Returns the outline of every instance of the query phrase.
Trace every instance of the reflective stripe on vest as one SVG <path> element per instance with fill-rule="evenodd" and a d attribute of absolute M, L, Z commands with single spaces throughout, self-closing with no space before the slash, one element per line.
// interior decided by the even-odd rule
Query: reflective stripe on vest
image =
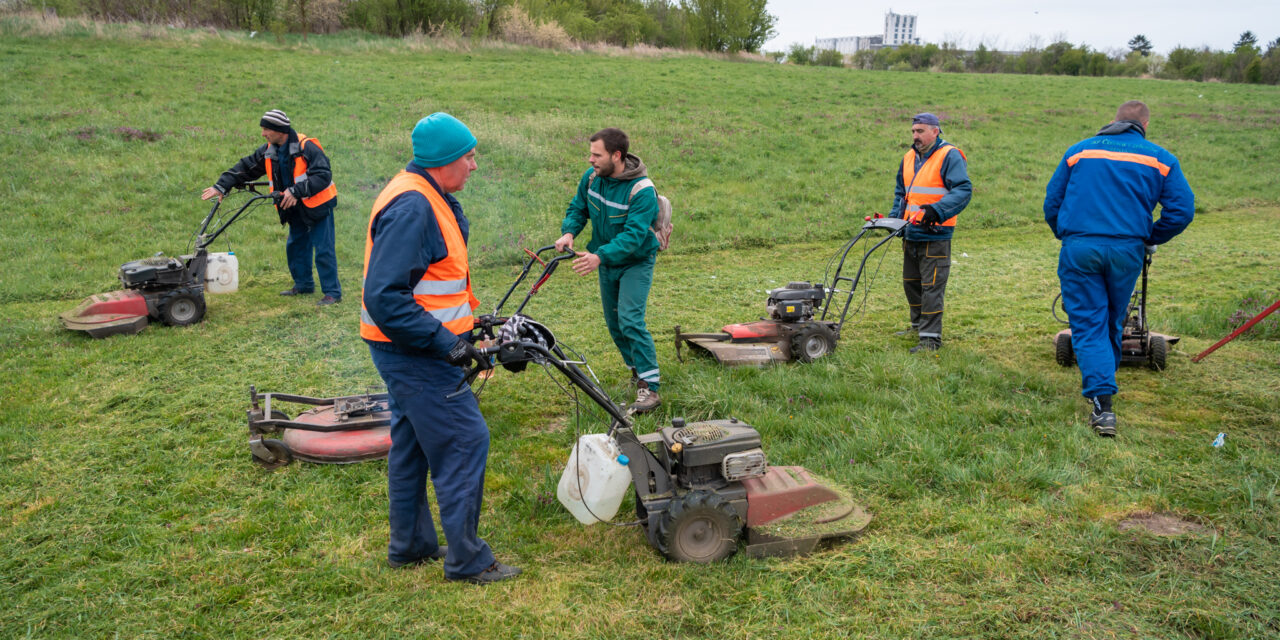
<path fill-rule="evenodd" d="M 308 208 L 314 208 L 326 203 L 336 197 L 337 193 L 336 185 L 331 181 L 326 188 L 315 194 L 300 201 Z M 307 164 L 304 157 L 300 154 L 294 161 L 293 175 L 295 184 L 305 182 L 307 178 Z M 275 191 L 274 182 L 272 147 L 269 147 L 265 159 L 266 175 L 268 179 L 270 191 Z M 298 143 L 300 151 L 308 141 L 313 144 L 323 152 L 323 148 L 317 140 L 298 133 Z"/>
<path fill-rule="evenodd" d="M 915 151 L 909 149 L 904 157 L 902 168 L 903 180 L 906 185 L 906 205 L 903 216 L 908 222 L 917 223 L 923 218 L 922 206 L 940 201 L 949 191 L 945 186 L 941 173 L 941 167 L 950 149 L 956 149 L 967 159 L 962 151 L 950 144 L 943 144 L 929 156 L 917 172 L 914 165 Z M 940 223 L 943 226 L 954 227 L 958 216 L 954 216 Z"/>
<path fill-rule="evenodd" d="M 393 178 L 375 201 L 371 213 L 366 238 L 364 275 L 367 276 L 374 240 L 372 230 L 377 217 L 396 197 L 410 191 L 417 191 L 427 198 L 444 240 L 448 254 L 446 258 L 430 265 L 413 290 L 414 300 L 428 313 L 454 334 L 461 335 L 470 331 L 474 326 L 473 310 L 479 306 L 470 286 L 467 250 L 460 228 L 452 210 L 444 199 L 425 178 L 412 172 L 402 171 Z M 362 291 L 360 333 L 363 338 L 386 343 L 391 341 L 377 326 L 364 305 Z"/>

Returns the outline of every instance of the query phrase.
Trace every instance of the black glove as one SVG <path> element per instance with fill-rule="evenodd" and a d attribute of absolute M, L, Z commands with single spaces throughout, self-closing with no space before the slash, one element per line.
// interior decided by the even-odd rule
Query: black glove
<path fill-rule="evenodd" d="M 927 227 L 932 227 L 942 222 L 940 216 L 931 205 L 923 205 L 920 209 L 924 212 L 921 221 L 921 225 Z"/>
<path fill-rule="evenodd" d="M 485 356 L 468 341 L 463 339 L 459 339 L 447 354 L 445 360 L 452 365 L 465 368 L 469 367 L 473 361 L 482 369 L 491 369 L 492 365 L 487 357 Z"/>

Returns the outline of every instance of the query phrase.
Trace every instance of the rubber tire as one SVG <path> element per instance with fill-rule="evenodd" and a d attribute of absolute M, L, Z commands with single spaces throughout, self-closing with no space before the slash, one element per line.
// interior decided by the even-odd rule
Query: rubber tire
<path fill-rule="evenodd" d="M 834 351 L 836 344 L 834 333 L 827 327 L 823 325 L 816 325 L 804 329 L 792 336 L 791 343 L 791 353 L 794 360 L 806 363 L 812 362 Z"/>
<path fill-rule="evenodd" d="M 1075 364 L 1075 358 L 1070 335 L 1064 334 L 1055 337 L 1055 355 L 1057 363 L 1064 367 L 1069 367 Z"/>
<path fill-rule="evenodd" d="M 275 420 L 290 420 L 289 416 L 284 412 L 280 410 L 276 409 L 272 409 L 271 412 L 270 419 Z"/>
<path fill-rule="evenodd" d="M 691 491 L 672 500 L 660 520 L 657 538 L 660 552 L 669 560 L 679 562 L 712 563 L 729 557 L 736 553 L 742 530 L 742 521 L 733 506 L 720 495 L 709 491 Z"/>
<path fill-rule="evenodd" d="M 287 446 L 282 441 L 274 439 L 263 439 L 262 443 L 277 459 L 273 462 L 269 462 L 255 455 L 253 457 L 253 461 L 264 469 L 270 470 L 289 465 L 293 459 L 292 453 Z"/>
<path fill-rule="evenodd" d="M 1167 361 L 1168 345 L 1165 339 L 1159 336 L 1151 336 L 1149 342 L 1150 351 L 1149 358 L 1149 365 L 1152 370 L 1159 371 L 1163 371 L 1166 367 Z"/>
<path fill-rule="evenodd" d="M 160 320 L 165 324 L 171 326 L 188 326 L 200 322 L 205 315 L 206 307 L 203 293 L 180 290 L 167 295 L 162 299 L 159 310 Z"/>

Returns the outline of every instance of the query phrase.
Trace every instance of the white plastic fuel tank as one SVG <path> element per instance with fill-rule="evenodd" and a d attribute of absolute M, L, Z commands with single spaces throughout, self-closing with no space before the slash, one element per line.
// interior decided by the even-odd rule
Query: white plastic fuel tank
<path fill-rule="evenodd" d="M 210 293 L 230 293 L 238 290 L 238 260 L 233 251 L 223 253 L 209 253 L 206 271 L 206 290 Z"/>
<path fill-rule="evenodd" d="M 606 434 L 589 434 L 580 437 L 570 456 L 557 488 L 557 498 L 580 522 L 587 525 L 610 520 L 615 516 L 631 480 L 627 457 L 622 454 L 616 442 Z"/>

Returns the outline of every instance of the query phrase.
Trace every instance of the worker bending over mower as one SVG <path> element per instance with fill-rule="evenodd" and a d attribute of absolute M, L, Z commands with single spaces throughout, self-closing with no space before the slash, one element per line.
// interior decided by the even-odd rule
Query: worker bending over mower
<path fill-rule="evenodd" d="M 220 176 L 215 185 L 204 190 L 201 199 L 221 198 L 231 189 L 264 176 L 269 180 L 271 190 L 281 195 L 276 205 L 281 225 L 289 224 L 289 233 L 286 245 L 286 257 L 293 283 L 291 288 L 279 294 L 285 296 L 309 294 L 315 290 L 311 267 L 312 253 L 324 296 L 315 305 L 324 306 L 340 302 L 342 295 L 337 269 L 333 212 L 336 204 L 337 189 L 332 179 L 329 161 L 319 142 L 293 131 L 290 120 L 283 111 L 272 109 L 260 119 L 261 135 L 267 142 Z"/>
<path fill-rule="evenodd" d="M 485 584 L 515 577 L 521 570 L 496 561 L 489 545 L 477 535 L 490 435 L 473 393 L 459 393 L 468 365 L 491 366 L 469 340 L 474 324 L 472 312 L 479 304 L 471 289 L 468 256 L 469 222 L 452 193 L 462 190 L 471 172 L 476 169 L 475 138 L 463 123 L 446 113 L 436 113 L 420 120 L 412 131 L 413 160 L 389 182 L 373 204 L 366 241 L 360 334 L 369 345 L 372 361 L 389 389 L 391 416 L 391 446 L 388 456 L 388 489 L 390 505 L 389 565 L 396 569 L 443 558 L 445 579 Z M 433 483 L 448 547 L 439 544 L 427 499 L 426 484 L 429 475 Z"/>
<path fill-rule="evenodd" d="M 896 334 L 900 335 L 917 334 L 919 341 L 909 352 L 934 351 L 941 347 L 944 296 L 951 262 L 951 240 L 958 215 L 970 203 L 972 188 L 967 172 L 966 157 L 962 150 L 942 140 L 939 118 L 930 112 L 913 116 L 911 128 L 913 143 L 903 158 L 897 176 L 891 217 L 904 219 L 910 222 L 904 242 L 903 282 L 910 313 L 910 327 Z"/>
<path fill-rule="evenodd" d="M 1115 120 L 1101 129 L 1097 135 L 1069 147 L 1047 186 L 1044 206 L 1045 220 L 1061 243 L 1058 268 L 1063 306 L 1070 320 L 1072 345 L 1082 378 L 1082 393 L 1093 404 L 1088 424 L 1102 437 L 1116 436 L 1116 420 L 1111 401 L 1118 390 L 1115 375 L 1122 358 L 1121 341 L 1130 298 L 1144 261 L 1144 247 L 1150 252 L 1183 231 L 1194 216 L 1194 195 L 1174 155 L 1145 139 L 1150 109 L 1141 101 L 1127 101 L 1119 107 Z M 1157 203 L 1163 207 L 1160 219 L 1153 224 L 1152 213 Z"/>
<path fill-rule="evenodd" d="M 591 135 L 588 161 L 592 166 L 581 177 L 576 194 L 568 207 L 561 228 L 563 235 L 554 243 L 557 250 L 572 249 L 574 240 L 590 221 L 593 234 L 586 251 L 580 251 L 571 266 L 581 276 L 598 270 L 602 304 L 607 327 L 637 387 L 636 401 L 629 408 L 632 413 L 647 413 L 661 405 L 658 393 L 660 378 L 654 342 L 646 326 L 645 315 L 659 242 L 651 228 L 658 213 L 657 193 L 641 159 L 629 153 L 629 138 L 619 128 L 606 128 Z"/>

